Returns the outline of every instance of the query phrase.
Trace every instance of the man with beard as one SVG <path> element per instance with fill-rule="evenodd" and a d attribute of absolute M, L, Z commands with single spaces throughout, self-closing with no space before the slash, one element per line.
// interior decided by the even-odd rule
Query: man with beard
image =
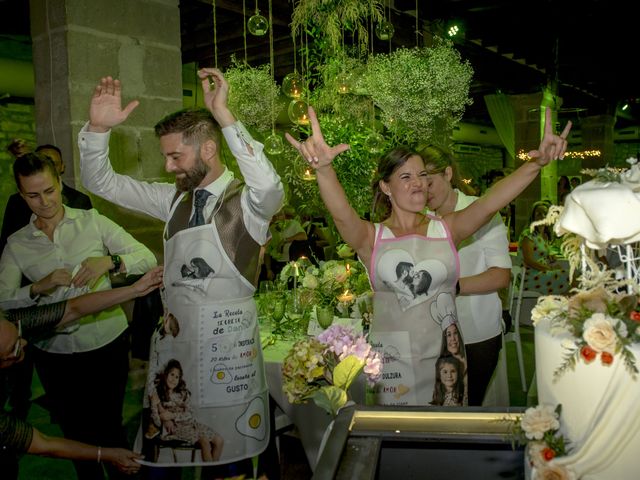
<path fill-rule="evenodd" d="M 192 404 L 195 419 L 214 428 L 224 440 L 225 448 L 219 461 L 212 464 L 224 464 L 254 457 L 266 449 L 269 438 L 269 402 L 253 293 L 261 246 L 267 242 L 270 219 L 281 207 L 284 194 L 280 179 L 263 152 L 263 145 L 255 141 L 227 107 L 228 85 L 220 70 L 207 68 L 199 71 L 207 109 L 185 109 L 169 115 L 155 125 L 167 172 L 175 174 L 175 184 L 142 182 L 113 172 L 108 156 L 109 130 L 123 122 L 139 103 L 134 100 L 122 109 L 120 82 L 109 77 L 103 78 L 95 90 L 90 107 L 90 120 L 79 134 L 82 181 L 89 191 L 119 205 L 165 221 L 164 246 L 166 313 L 181 319 L 181 330 L 175 338 L 170 338 L 170 348 L 150 353 L 161 365 L 173 357 L 184 365 L 184 379 L 192 388 Z M 195 289 L 183 283 L 181 267 L 194 258 L 202 259 L 216 272 Z M 221 133 L 238 163 L 245 182 L 238 181 L 221 161 Z M 155 364 L 150 367 L 150 380 L 156 373 Z M 240 472 L 253 476 L 251 469 Z M 230 469 L 224 474 L 238 474 Z M 155 462 L 162 465 L 161 455 Z M 149 407 L 147 395 L 144 406 Z"/>

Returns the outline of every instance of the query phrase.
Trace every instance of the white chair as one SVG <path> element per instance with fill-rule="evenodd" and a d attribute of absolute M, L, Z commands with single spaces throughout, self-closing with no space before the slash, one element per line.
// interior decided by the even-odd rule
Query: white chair
<path fill-rule="evenodd" d="M 513 258 L 514 263 L 511 270 L 512 274 L 512 278 L 509 290 L 509 310 L 513 324 L 513 332 L 507 332 L 505 335 L 505 341 L 513 341 L 516 345 L 516 351 L 520 374 L 521 383 L 523 392 L 527 392 L 527 388 L 522 346 L 520 334 L 520 317 L 523 300 L 528 298 L 532 299 L 541 296 L 539 292 L 525 290 L 524 286 L 527 270 L 526 265 L 517 265 L 517 258 Z"/>

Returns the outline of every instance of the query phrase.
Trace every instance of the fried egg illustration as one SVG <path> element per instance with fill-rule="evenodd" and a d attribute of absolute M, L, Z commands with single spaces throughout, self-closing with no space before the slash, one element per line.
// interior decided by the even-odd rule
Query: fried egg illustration
<path fill-rule="evenodd" d="M 227 367 L 223 364 L 216 364 L 212 370 L 211 378 L 211 382 L 215 384 L 227 384 L 231 382 L 233 378 L 231 373 Z"/>
<path fill-rule="evenodd" d="M 266 421 L 267 418 L 264 401 L 261 397 L 256 397 L 250 401 L 245 411 L 240 415 L 236 421 L 236 430 L 242 435 L 250 437 L 260 441 L 266 437 L 267 428 Z"/>

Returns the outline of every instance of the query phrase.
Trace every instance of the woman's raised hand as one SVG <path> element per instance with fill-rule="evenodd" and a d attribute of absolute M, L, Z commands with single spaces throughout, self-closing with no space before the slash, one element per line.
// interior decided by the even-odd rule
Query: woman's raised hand
<path fill-rule="evenodd" d="M 301 155 L 309 164 L 314 169 L 319 169 L 330 164 L 336 156 L 350 148 L 348 144 L 341 144 L 331 147 L 324 140 L 314 109 L 310 106 L 308 110 L 312 131 L 312 135 L 304 141 L 298 141 L 286 132 L 285 135 L 290 144 L 299 151 Z"/>
<path fill-rule="evenodd" d="M 553 123 L 551 114 L 551 110 L 547 106 L 545 113 L 545 121 L 544 134 L 541 142 L 537 150 L 533 150 L 528 153 L 528 156 L 541 166 L 545 166 L 553 160 L 562 159 L 568 146 L 567 137 L 571 129 L 572 122 L 568 120 L 567 124 L 560 135 L 553 134 Z"/>

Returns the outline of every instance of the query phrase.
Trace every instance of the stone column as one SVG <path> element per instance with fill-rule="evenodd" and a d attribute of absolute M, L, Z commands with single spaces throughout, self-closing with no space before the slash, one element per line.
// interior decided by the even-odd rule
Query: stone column
<path fill-rule="evenodd" d="M 553 95 L 548 91 L 533 94 L 511 95 L 510 99 L 514 110 L 515 124 L 515 149 L 516 155 L 515 168 L 519 167 L 523 161 L 519 156 L 537 148 L 542 137 L 545 114 L 543 105 L 552 105 L 555 110 L 552 114 L 554 123 L 561 104 L 562 99 Z M 557 162 L 551 162 L 516 200 L 516 232 L 517 236 L 529 223 L 531 205 L 542 198 L 550 199 L 555 204 L 557 200 Z"/>
<path fill-rule="evenodd" d="M 582 159 L 582 167 L 595 169 L 600 168 L 607 164 L 612 165 L 615 163 L 614 129 L 615 121 L 615 117 L 608 115 L 597 115 L 583 118 L 581 122 L 582 144 L 583 151 L 598 150 L 602 153 L 599 157 L 587 156 Z"/>
<path fill-rule="evenodd" d="M 173 181 L 164 171 L 164 163 L 159 154 L 159 144 L 153 132 L 153 125 L 165 115 L 182 107 L 180 32 L 180 15 L 177 0 L 30 0 L 35 80 L 36 130 L 38 143 L 52 143 L 60 147 L 66 164 L 65 181 L 79 189 L 79 155 L 77 147 L 77 134 L 88 119 L 89 102 L 94 89 L 101 77 L 110 75 L 122 81 L 124 105 L 135 98 L 141 101 L 140 105 L 123 125 L 115 128 L 111 135 L 110 155 L 113 166 L 120 173 L 149 181 Z M 157 253 L 161 253 L 161 222 L 117 207 L 96 197 L 91 199 L 98 210 L 118 223 Z"/>

